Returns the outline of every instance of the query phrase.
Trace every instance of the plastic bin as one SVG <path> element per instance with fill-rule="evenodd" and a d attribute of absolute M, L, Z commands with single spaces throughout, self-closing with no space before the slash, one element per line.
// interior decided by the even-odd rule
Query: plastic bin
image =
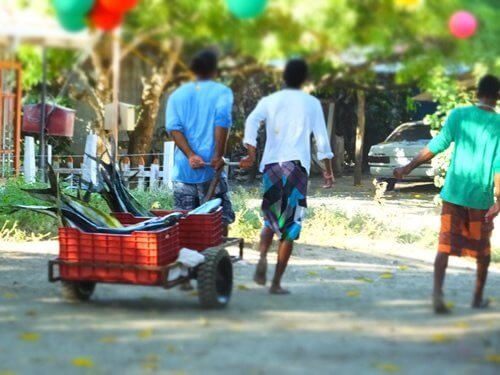
<path fill-rule="evenodd" d="M 223 240 L 222 207 L 215 212 L 208 214 L 192 215 L 182 218 L 179 222 L 179 236 L 180 246 L 195 250 L 202 251 L 208 248 L 222 244 Z M 123 225 L 131 225 L 139 223 L 150 218 L 140 217 L 135 217 L 129 213 L 112 213 Z M 177 211 L 163 210 L 152 210 L 151 212 L 157 216 L 164 216 Z"/>
<path fill-rule="evenodd" d="M 177 224 L 171 227 L 157 231 L 138 231 L 128 235 L 86 233 L 74 228 L 59 228 L 60 260 L 71 262 L 100 264 L 96 266 L 60 264 L 60 279 L 69 280 L 124 283 L 146 285 L 155 285 L 161 283 L 161 272 L 155 271 L 132 269 L 121 269 L 115 265 L 162 266 L 172 263 L 177 259 L 180 250 L 179 241 L 179 228 Z M 115 266 L 106 268 L 106 263 Z"/>

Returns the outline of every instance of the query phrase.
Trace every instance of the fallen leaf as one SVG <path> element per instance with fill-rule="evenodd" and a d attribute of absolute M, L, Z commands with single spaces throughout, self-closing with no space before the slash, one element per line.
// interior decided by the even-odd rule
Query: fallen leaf
<path fill-rule="evenodd" d="M 406 265 L 400 265 L 398 268 L 399 270 L 404 271 L 408 270 L 410 268 Z"/>
<path fill-rule="evenodd" d="M 199 320 L 201 326 L 208 327 L 210 324 L 209 320 L 207 318 L 203 317 Z"/>
<path fill-rule="evenodd" d="M 101 338 L 100 337 L 99 342 L 104 343 L 108 343 L 113 344 L 117 342 L 117 338 L 113 336 L 105 336 Z"/>
<path fill-rule="evenodd" d="M 314 277 L 318 276 L 318 272 L 314 271 L 308 271 L 307 274 L 309 276 Z"/>
<path fill-rule="evenodd" d="M 245 285 L 243 284 L 239 284 L 236 286 L 238 290 L 247 291 L 251 290 Z"/>
<path fill-rule="evenodd" d="M 6 292 L 2 294 L 2 297 L 5 299 L 11 299 L 16 298 L 16 294 L 8 292 Z"/>
<path fill-rule="evenodd" d="M 76 357 L 71 360 L 71 364 L 76 367 L 79 367 L 90 368 L 94 367 L 94 363 L 91 358 L 85 357 Z"/>
<path fill-rule="evenodd" d="M 329 270 L 335 270 L 338 269 L 334 266 L 327 266 L 326 269 Z"/>
<path fill-rule="evenodd" d="M 393 278 L 393 274 L 390 272 L 385 272 L 380 275 L 380 278 L 385 279 L 391 279 Z"/>
<path fill-rule="evenodd" d="M 500 364 L 500 354 L 490 354 L 485 357 L 485 361 L 493 363 Z"/>
<path fill-rule="evenodd" d="M 466 322 L 462 321 L 463 322 L 456 322 L 454 325 L 455 327 L 464 329 L 469 328 L 470 328 L 470 324 Z"/>
<path fill-rule="evenodd" d="M 153 355 L 148 355 L 145 359 L 143 363 L 143 368 L 150 371 L 154 371 L 158 370 L 159 366 L 159 359 L 158 355 L 152 354 Z"/>
<path fill-rule="evenodd" d="M 147 329 L 142 330 L 138 332 L 138 336 L 143 339 L 151 337 L 153 333 L 153 330 L 151 328 L 147 328 Z"/>
<path fill-rule="evenodd" d="M 40 334 L 33 332 L 26 332 L 19 335 L 19 339 L 23 341 L 30 342 L 36 342 L 40 340 L 41 336 Z"/>
<path fill-rule="evenodd" d="M 386 373 L 397 373 L 401 370 L 399 366 L 395 364 L 391 363 L 379 363 L 381 364 L 377 364 L 375 367 L 379 370 Z"/>
<path fill-rule="evenodd" d="M 431 336 L 431 342 L 436 343 L 447 343 L 451 342 L 455 340 L 455 338 L 449 336 L 444 334 L 435 334 Z"/>
<path fill-rule="evenodd" d="M 361 294 L 362 293 L 358 290 L 350 290 L 346 292 L 346 295 L 349 297 L 359 297 Z"/>
<path fill-rule="evenodd" d="M 356 280 L 368 283 L 373 283 L 373 279 L 372 279 L 368 277 L 362 276 L 358 276 L 354 278 Z"/>

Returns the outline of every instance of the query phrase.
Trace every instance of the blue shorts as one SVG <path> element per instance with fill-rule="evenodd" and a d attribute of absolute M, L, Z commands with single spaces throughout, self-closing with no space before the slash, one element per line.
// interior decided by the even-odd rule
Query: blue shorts
<path fill-rule="evenodd" d="M 209 188 L 211 181 L 203 183 L 193 184 L 178 182 L 173 183 L 175 210 L 192 210 L 200 206 L 203 202 Z M 229 225 L 235 221 L 235 216 L 229 196 L 227 177 L 221 177 L 218 185 L 215 190 L 214 198 L 220 198 L 222 201 L 223 215 L 222 220 L 225 225 Z"/>

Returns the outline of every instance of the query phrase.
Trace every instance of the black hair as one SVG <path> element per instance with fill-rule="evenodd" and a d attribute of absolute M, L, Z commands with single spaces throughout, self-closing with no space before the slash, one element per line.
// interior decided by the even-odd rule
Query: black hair
<path fill-rule="evenodd" d="M 197 53 L 193 58 L 190 65 L 190 70 L 194 73 L 199 77 L 203 78 L 207 78 L 213 75 L 217 72 L 218 58 L 216 52 L 210 49 L 206 49 Z"/>
<path fill-rule="evenodd" d="M 292 59 L 287 62 L 283 75 L 284 80 L 287 86 L 291 88 L 300 88 L 306 80 L 308 73 L 308 66 L 304 59 Z"/>
<path fill-rule="evenodd" d="M 484 75 L 480 80 L 478 85 L 477 94 L 478 98 L 498 99 L 499 95 L 500 87 L 500 81 L 496 76 L 492 75 Z"/>

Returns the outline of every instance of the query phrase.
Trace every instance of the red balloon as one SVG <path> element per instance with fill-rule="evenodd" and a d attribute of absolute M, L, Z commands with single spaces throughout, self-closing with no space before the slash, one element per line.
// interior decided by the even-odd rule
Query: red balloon
<path fill-rule="evenodd" d="M 100 29 L 106 31 L 110 31 L 116 28 L 122 23 L 124 14 L 123 13 L 113 12 L 104 7 L 101 3 L 101 1 L 97 1 L 95 5 L 90 14 L 90 18 L 91 24 Z"/>
<path fill-rule="evenodd" d="M 118 13 L 123 13 L 128 11 L 132 9 L 137 5 L 138 1 L 139 0 L 98 0 L 102 5 L 104 7 L 111 11 Z"/>
<path fill-rule="evenodd" d="M 451 33 L 456 37 L 462 39 L 468 38 L 475 34 L 477 27 L 477 21 L 474 15 L 466 11 L 459 11 L 454 13 L 451 17 L 449 21 L 449 28 Z"/>

